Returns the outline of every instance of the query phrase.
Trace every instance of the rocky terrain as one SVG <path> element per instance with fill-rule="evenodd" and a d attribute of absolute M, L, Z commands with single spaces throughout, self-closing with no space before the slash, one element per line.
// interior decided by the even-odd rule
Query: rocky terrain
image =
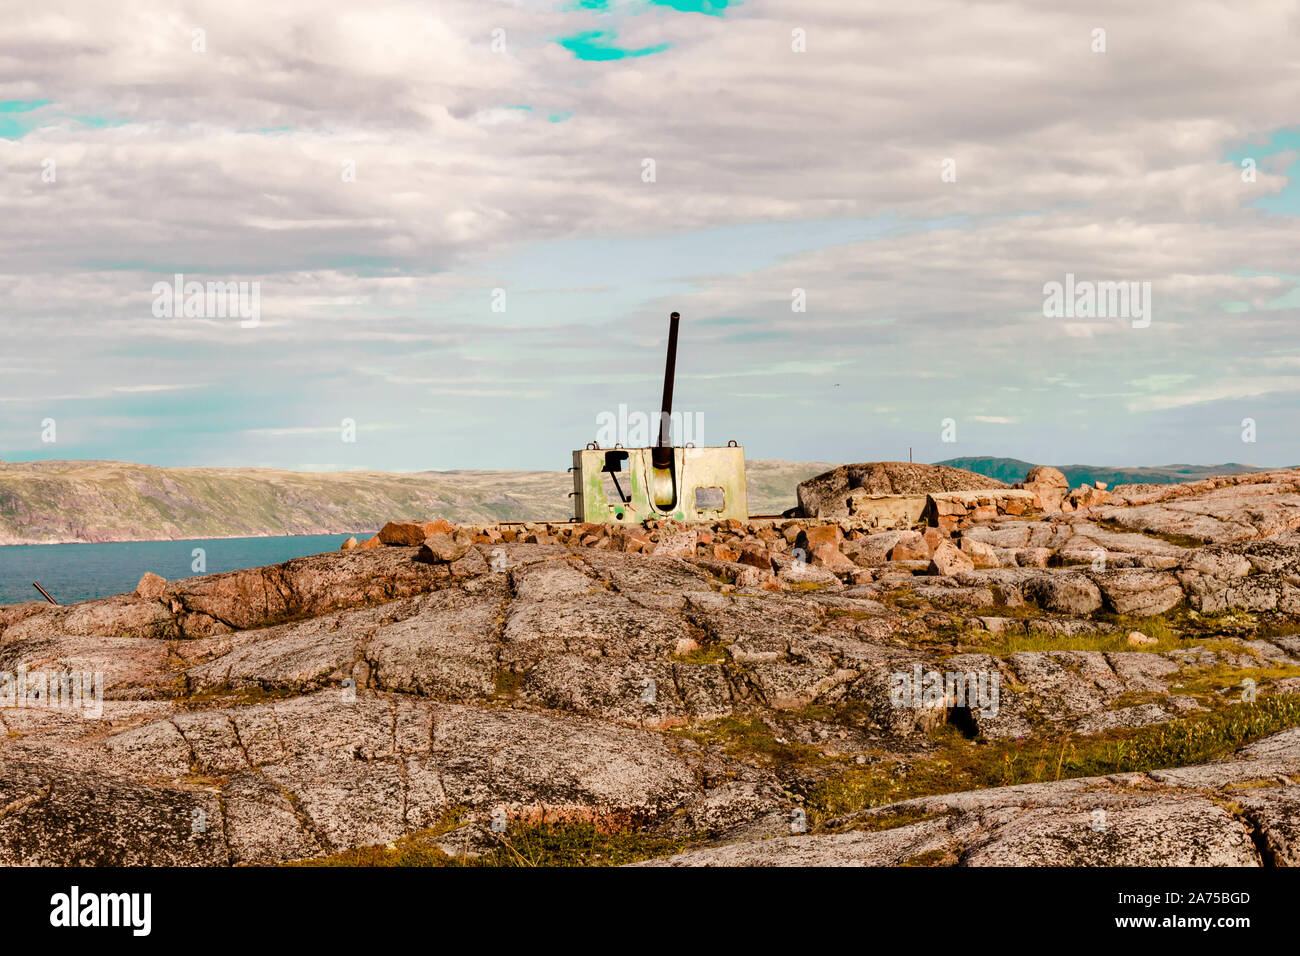
<path fill-rule="evenodd" d="M 298 535 L 377 529 L 388 520 L 438 515 L 458 521 L 553 520 L 571 517 L 572 476 L 567 471 L 433 471 L 413 473 L 359 472 L 311 473 L 248 468 L 162 468 L 122 462 L 58 461 L 0 463 L 0 545 Z M 748 497 L 752 514 L 779 513 L 795 505 L 794 485 L 831 467 L 827 463 L 754 460 L 747 462 Z"/>
<path fill-rule="evenodd" d="M 1069 488 L 1052 469 L 1035 469 L 1018 488 L 935 489 L 916 526 L 882 531 L 857 517 L 758 520 L 702 526 L 390 522 L 375 538 L 278 566 L 172 581 L 146 575 L 136 593 L 64 607 L 25 603 L 0 608 L 0 701 L 0 864 L 242 865 L 287 863 L 492 865 L 642 863 L 648 865 L 1300 865 L 1300 470 L 1229 476 L 1180 485 Z M 103 714 L 3 696 L 14 682 L 72 671 L 103 675 Z"/>

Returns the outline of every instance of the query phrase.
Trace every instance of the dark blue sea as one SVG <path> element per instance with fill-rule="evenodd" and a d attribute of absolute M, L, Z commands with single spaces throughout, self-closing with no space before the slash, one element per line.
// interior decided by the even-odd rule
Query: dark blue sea
<path fill-rule="evenodd" d="M 348 534 L 78 544 L 0 546 L 0 605 L 44 600 L 31 582 L 39 582 L 59 604 L 64 604 L 133 591 L 144 572 L 152 572 L 171 580 L 197 576 L 195 549 L 202 549 L 207 574 L 275 564 L 298 557 L 337 550 Z"/>

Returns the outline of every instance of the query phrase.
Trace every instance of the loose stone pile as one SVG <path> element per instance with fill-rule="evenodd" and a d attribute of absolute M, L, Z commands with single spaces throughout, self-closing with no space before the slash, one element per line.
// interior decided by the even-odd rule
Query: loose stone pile
<path fill-rule="evenodd" d="M 1218 610 L 1227 601 L 1244 601 L 1255 609 L 1300 608 L 1300 594 L 1267 550 L 1248 547 L 1231 554 L 1194 548 L 1195 540 L 1172 540 L 1160 531 L 1171 519 L 1164 507 L 1182 508 L 1189 497 L 1174 490 L 1156 500 L 1142 489 L 1123 485 L 1113 493 L 1087 485 L 1071 491 L 1058 470 L 1039 467 L 1031 471 L 1023 488 L 939 492 L 928 495 L 924 516 L 912 528 L 884 531 L 858 518 L 773 518 L 688 524 L 653 518 L 638 526 L 568 522 L 541 522 L 457 525 L 441 519 L 427 522 L 389 522 L 373 539 L 345 541 L 343 551 L 387 546 L 419 548 L 415 560 L 448 567 L 454 578 L 478 573 L 488 568 L 493 546 L 522 543 L 694 559 L 708 567 L 718 578 L 737 587 L 779 591 L 830 583 L 899 585 L 917 578 L 947 590 L 949 599 L 973 606 L 994 605 L 994 594 L 1015 601 L 1022 591 L 1049 609 L 1080 616 L 1103 612 L 1143 615 L 1160 614 L 1186 600 L 1193 609 Z M 1277 472 L 1237 477 L 1221 486 L 1207 486 L 1203 493 L 1230 494 L 1204 543 L 1225 544 L 1258 536 L 1249 525 L 1233 533 L 1238 511 L 1275 533 L 1300 527 L 1300 472 Z M 1136 497 L 1143 505 L 1115 507 L 1110 503 Z"/>

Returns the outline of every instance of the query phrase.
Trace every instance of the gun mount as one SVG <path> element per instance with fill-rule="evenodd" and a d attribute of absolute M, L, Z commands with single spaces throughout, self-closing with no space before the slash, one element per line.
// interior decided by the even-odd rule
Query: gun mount
<path fill-rule="evenodd" d="M 691 443 L 676 447 L 672 443 L 672 410 L 680 314 L 671 313 L 663 395 L 656 443 L 650 447 L 601 449 L 595 442 L 573 453 L 575 520 L 597 523 L 638 524 L 650 517 L 669 518 L 679 521 L 712 521 L 748 518 L 744 449 L 733 441 L 722 447 L 696 447 Z"/>

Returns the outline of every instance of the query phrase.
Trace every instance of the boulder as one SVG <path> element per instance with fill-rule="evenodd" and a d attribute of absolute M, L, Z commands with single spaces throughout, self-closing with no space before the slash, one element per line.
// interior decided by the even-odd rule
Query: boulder
<path fill-rule="evenodd" d="M 460 557 L 450 562 L 449 569 L 454 579 L 470 578 L 487 572 L 490 566 L 478 549 L 471 547 Z M 423 546 L 420 553 L 424 552 Z"/>
<path fill-rule="evenodd" d="M 942 541 L 935 550 L 928 569 L 929 573 L 948 576 L 964 570 L 970 570 L 974 569 L 974 563 L 970 556 L 963 552 L 959 548 L 949 541 Z"/>
<path fill-rule="evenodd" d="M 817 567 L 832 570 L 857 570 L 857 565 L 831 544 L 819 544 L 812 552 L 812 563 Z"/>
<path fill-rule="evenodd" d="M 614 550 L 627 553 L 648 553 L 653 549 L 654 543 L 646 535 L 628 531 L 614 532 L 611 539 Z"/>
<path fill-rule="evenodd" d="M 826 543 L 838 549 L 843 539 L 842 529 L 835 523 L 807 528 L 796 538 L 796 546 L 811 552 L 821 545 Z"/>
<path fill-rule="evenodd" d="M 917 532 L 901 532 L 889 552 L 888 557 L 890 561 L 927 561 L 931 556 L 931 552 L 923 536 Z"/>
<path fill-rule="evenodd" d="M 1024 488 L 1033 492 L 1037 495 L 1045 512 L 1058 512 L 1062 510 L 1062 504 L 1070 492 L 1069 483 L 1064 474 L 1056 468 L 1040 465 L 1030 469 L 1023 484 Z"/>
<path fill-rule="evenodd" d="M 1251 563 L 1242 553 L 1219 546 L 1213 546 L 1191 551 L 1182 559 L 1180 567 L 1216 581 L 1225 581 L 1247 576 L 1251 570 Z"/>
<path fill-rule="evenodd" d="M 1102 597 L 1099 588 L 1083 574 L 1073 573 L 1049 573 L 1026 581 L 1022 590 L 1025 597 L 1032 600 L 1046 611 L 1083 617 L 1090 615 L 1102 607 Z"/>
<path fill-rule="evenodd" d="M 853 521 L 863 526 L 882 530 L 910 528 L 922 519 L 928 499 L 926 495 L 877 495 L 860 488 L 849 492 L 846 502 L 847 510 Z"/>
<path fill-rule="evenodd" d="M 790 562 L 783 565 L 777 575 L 777 579 L 782 583 L 788 585 L 815 585 L 819 587 L 836 585 L 840 583 L 839 578 L 829 570 L 801 562 Z"/>
<path fill-rule="evenodd" d="M 1172 609 L 1183 600 L 1184 595 L 1177 578 L 1170 572 L 1141 569 L 1119 569 L 1100 572 L 1091 572 L 1090 576 L 1100 590 L 1108 607 L 1116 613 L 1138 616 L 1153 616 Z"/>
<path fill-rule="evenodd" d="M 712 557 L 716 560 L 730 562 L 737 562 L 740 558 L 740 552 L 724 544 L 716 543 L 711 546 L 712 550 Z"/>
<path fill-rule="evenodd" d="M 658 556 L 677 557 L 693 557 L 699 540 L 697 531 L 691 530 L 665 535 L 658 543 L 654 545 L 652 553 Z"/>
<path fill-rule="evenodd" d="M 429 522 L 388 522 L 380 531 L 378 537 L 380 543 L 392 546 L 418 547 L 431 535 L 437 533 L 453 533 L 456 527 L 444 520 Z"/>
<path fill-rule="evenodd" d="M 167 582 L 165 578 L 147 571 L 140 579 L 135 592 L 138 597 L 145 600 L 158 600 L 162 598 L 165 592 Z"/>
<path fill-rule="evenodd" d="M 1054 467 L 1038 465 L 1032 468 L 1027 474 L 1024 482 L 1026 486 L 1031 485 L 1062 488 L 1068 490 L 1069 482 L 1064 473 Z"/>
<path fill-rule="evenodd" d="M 451 534 L 444 532 L 438 532 L 428 536 L 421 544 L 416 560 L 429 564 L 448 563 L 458 560 L 469 551 L 473 543 L 473 537 L 464 533 Z"/>
<path fill-rule="evenodd" d="M 1069 493 L 1069 500 L 1076 510 L 1090 508 L 1106 504 L 1109 500 L 1109 496 L 1105 491 L 1088 484 L 1084 484 Z"/>
<path fill-rule="evenodd" d="M 934 492 L 957 491 L 1007 487 L 1004 483 L 985 476 L 947 466 L 902 462 L 871 462 L 843 465 L 799 484 L 797 494 L 800 510 L 805 517 L 849 517 L 858 506 L 856 498 L 852 505 L 850 499 L 852 492 L 861 489 L 871 495 L 924 495 Z"/>
<path fill-rule="evenodd" d="M 1037 547 L 1016 549 L 1015 554 L 1015 561 L 1018 566 L 1030 568 L 1046 568 L 1051 555 L 1050 549 Z"/>
<path fill-rule="evenodd" d="M 860 566 L 868 567 L 882 564 L 888 560 L 889 553 L 905 532 L 893 531 L 886 531 L 865 536 L 849 543 L 846 553 Z"/>
<path fill-rule="evenodd" d="M 960 540 L 960 549 L 970 557 L 975 567 L 998 567 L 1001 563 L 993 547 L 978 540 L 966 537 Z"/>

